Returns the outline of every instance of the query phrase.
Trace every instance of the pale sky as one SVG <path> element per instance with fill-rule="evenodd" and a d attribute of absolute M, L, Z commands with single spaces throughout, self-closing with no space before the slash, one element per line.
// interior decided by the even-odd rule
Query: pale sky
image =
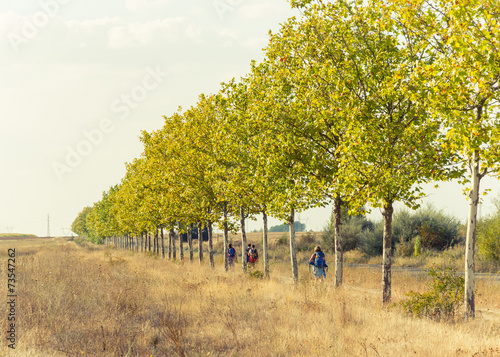
<path fill-rule="evenodd" d="M 247 75 L 251 60 L 262 60 L 262 48 L 268 43 L 268 30 L 277 31 L 281 23 L 294 14 L 286 0 L 50 0 L 1 0 L 0 10 L 0 232 L 27 233 L 45 236 L 47 232 L 47 215 L 50 215 L 50 235 L 70 234 L 69 227 L 81 209 L 99 200 L 103 191 L 120 182 L 125 173 L 125 164 L 140 155 L 143 147 L 138 139 L 141 130 L 151 131 L 163 127 L 163 115 L 170 115 L 180 106 L 186 108 L 195 104 L 200 93 L 217 93 L 221 82 Z M 463 220 L 467 215 L 467 203 L 458 184 L 441 184 L 440 190 L 428 189 L 430 202 Z M 299 216 L 309 229 L 321 230 L 330 216 L 329 208 L 305 211 Z M 488 179 L 483 186 L 494 189 L 488 197 L 498 196 L 500 184 L 497 179 Z M 493 208 L 487 197 L 481 214 L 487 213 Z M 258 222 L 249 222 L 249 229 L 260 229 Z M 373 211 L 373 219 L 380 219 L 380 212 Z"/>

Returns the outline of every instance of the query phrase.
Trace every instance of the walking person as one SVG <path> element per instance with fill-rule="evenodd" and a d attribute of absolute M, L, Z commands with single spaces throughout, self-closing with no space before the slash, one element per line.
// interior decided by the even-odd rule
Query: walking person
<path fill-rule="evenodd" d="M 230 267 L 234 267 L 234 263 L 237 262 L 237 258 L 236 251 L 232 246 L 231 242 L 228 246 L 228 253 L 227 251 L 228 257 L 228 266 Z"/>
<path fill-rule="evenodd" d="M 254 264 L 257 262 L 259 257 L 257 249 L 256 250 L 255 245 L 252 245 L 249 254 L 249 263 Z"/>
<path fill-rule="evenodd" d="M 246 249 L 246 258 L 247 264 L 249 263 L 251 250 L 252 248 L 250 243 L 249 243 Z"/>
<path fill-rule="evenodd" d="M 310 259 L 309 264 L 313 265 L 313 273 L 316 279 L 317 280 L 326 279 L 326 274 L 325 269 L 328 267 L 326 263 L 325 255 L 322 251 L 320 247 L 321 246 L 317 246 L 316 245 L 315 250 Z"/>

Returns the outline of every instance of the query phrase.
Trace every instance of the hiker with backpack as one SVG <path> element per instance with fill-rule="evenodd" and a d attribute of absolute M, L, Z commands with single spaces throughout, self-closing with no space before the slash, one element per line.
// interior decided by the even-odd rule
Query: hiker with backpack
<path fill-rule="evenodd" d="M 249 243 L 246 249 L 246 259 L 247 263 L 249 263 L 250 257 L 250 253 L 252 249 L 251 244 Z"/>
<path fill-rule="evenodd" d="M 258 261 L 258 257 L 259 257 L 257 249 L 256 250 L 255 245 L 252 245 L 252 246 L 249 252 L 249 263 L 254 264 Z"/>
<path fill-rule="evenodd" d="M 228 257 L 228 266 L 230 267 L 234 267 L 234 262 L 237 262 L 237 256 L 235 248 L 233 248 L 231 243 L 229 243 L 228 248 L 228 253 L 227 251 Z"/>
<path fill-rule="evenodd" d="M 322 251 L 319 245 L 315 247 L 315 251 L 313 254 L 310 259 L 309 264 L 313 265 L 313 273 L 316 279 L 318 280 L 322 279 L 326 279 L 326 274 L 325 269 L 328 267 L 326 263 L 325 255 Z"/>

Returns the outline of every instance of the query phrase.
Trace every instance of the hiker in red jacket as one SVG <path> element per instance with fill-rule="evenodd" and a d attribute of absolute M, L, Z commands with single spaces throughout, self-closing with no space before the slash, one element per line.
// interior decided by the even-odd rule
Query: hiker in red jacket
<path fill-rule="evenodd" d="M 254 264 L 258 261 L 258 257 L 259 259 L 257 248 L 256 250 L 255 245 L 252 245 L 251 250 L 249 252 L 249 263 Z"/>

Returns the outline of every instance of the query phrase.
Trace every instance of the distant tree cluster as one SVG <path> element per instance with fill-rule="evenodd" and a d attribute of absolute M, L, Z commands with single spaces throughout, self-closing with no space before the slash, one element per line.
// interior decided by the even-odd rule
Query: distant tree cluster
<path fill-rule="evenodd" d="M 269 232 L 289 232 L 289 227 L 291 227 L 287 224 L 283 224 L 285 225 L 280 225 L 272 226 L 270 229 L 269 227 Z M 302 232 L 306 231 L 306 225 L 298 221 L 295 221 L 294 224 L 295 228 L 295 232 Z"/>

